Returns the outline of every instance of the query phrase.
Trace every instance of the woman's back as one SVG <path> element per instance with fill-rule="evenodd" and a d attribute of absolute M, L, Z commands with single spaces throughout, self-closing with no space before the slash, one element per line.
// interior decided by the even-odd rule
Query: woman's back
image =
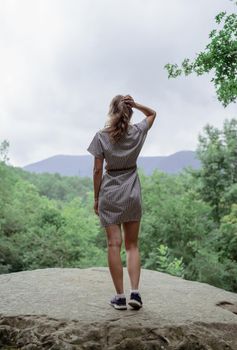
<path fill-rule="evenodd" d="M 144 118 L 142 121 L 133 125 L 129 125 L 127 132 L 122 136 L 118 142 L 114 144 L 110 142 L 109 135 L 105 128 L 99 131 L 98 132 L 98 138 L 100 145 L 101 149 L 103 150 L 103 154 L 107 164 L 107 169 L 117 169 L 131 167 L 136 165 L 136 162 L 146 138 L 149 127 L 147 118 Z"/>

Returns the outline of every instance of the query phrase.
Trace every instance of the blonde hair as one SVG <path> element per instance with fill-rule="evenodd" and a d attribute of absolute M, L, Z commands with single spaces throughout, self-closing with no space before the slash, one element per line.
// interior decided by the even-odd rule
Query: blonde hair
<path fill-rule="evenodd" d="M 112 143 L 115 143 L 124 135 L 127 130 L 129 125 L 131 124 L 130 121 L 133 113 L 133 109 L 125 102 L 121 100 L 124 96 L 122 95 L 116 95 L 112 100 L 109 107 L 109 111 L 107 116 L 108 118 L 105 124 L 106 131 L 109 133 L 110 139 Z"/>

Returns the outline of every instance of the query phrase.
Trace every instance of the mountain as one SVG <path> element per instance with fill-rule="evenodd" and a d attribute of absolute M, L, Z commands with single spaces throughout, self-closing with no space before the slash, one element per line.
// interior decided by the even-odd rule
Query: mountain
<path fill-rule="evenodd" d="M 59 173 L 60 175 L 71 176 L 79 176 L 83 177 L 85 176 L 92 177 L 93 162 L 94 160 L 93 156 L 87 155 L 57 155 L 22 167 L 23 169 L 31 172 L 40 173 Z M 181 171 L 186 167 L 189 166 L 195 169 L 200 168 L 200 162 L 198 158 L 196 158 L 196 152 L 187 150 L 177 152 L 168 156 L 149 156 L 139 157 L 137 163 L 138 167 L 143 169 L 146 175 L 152 175 L 153 170 L 157 169 L 164 172 L 169 173 L 177 173 Z M 104 164 L 105 167 L 105 161 Z"/>

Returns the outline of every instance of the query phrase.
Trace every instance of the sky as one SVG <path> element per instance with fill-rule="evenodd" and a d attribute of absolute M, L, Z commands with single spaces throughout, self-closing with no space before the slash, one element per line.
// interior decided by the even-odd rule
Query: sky
<path fill-rule="evenodd" d="M 168 79 L 168 74 L 164 67 L 166 63 L 181 63 L 184 58 L 194 59 L 199 52 L 204 50 L 209 41 L 209 32 L 218 26 L 215 22 L 215 15 L 221 11 L 233 12 L 237 9 L 232 2 L 227 0 L 83 0 L 0 0 L 0 142 L 6 139 L 9 143 L 8 157 L 11 165 L 21 167 L 57 155 L 90 155 L 87 148 L 96 132 L 104 126 L 112 98 L 117 94 L 130 95 L 139 103 L 154 109 L 157 113 L 157 117 L 149 133 L 140 155 L 145 156 L 164 156 L 183 150 L 195 150 L 198 143 L 198 134 L 203 132 L 203 128 L 207 123 L 222 129 L 224 120 L 236 116 L 236 104 L 224 108 L 217 99 L 214 87 L 210 81 L 213 75 L 179 77 L 175 79 Z M 144 114 L 134 108 L 132 123 L 136 123 L 144 119 Z"/>

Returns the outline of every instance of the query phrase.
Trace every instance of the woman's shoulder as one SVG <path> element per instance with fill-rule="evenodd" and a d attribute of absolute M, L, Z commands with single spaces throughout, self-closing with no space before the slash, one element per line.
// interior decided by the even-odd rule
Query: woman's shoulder
<path fill-rule="evenodd" d="M 142 119 L 143 120 L 139 122 L 134 124 L 135 125 L 133 125 L 135 129 L 137 129 L 141 132 L 146 133 L 149 129 L 149 125 L 147 117 L 146 117 Z"/>
<path fill-rule="evenodd" d="M 98 134 L 103 135 L 108 134 L 108 128 L 103 128 L 98 130 Z"/>

